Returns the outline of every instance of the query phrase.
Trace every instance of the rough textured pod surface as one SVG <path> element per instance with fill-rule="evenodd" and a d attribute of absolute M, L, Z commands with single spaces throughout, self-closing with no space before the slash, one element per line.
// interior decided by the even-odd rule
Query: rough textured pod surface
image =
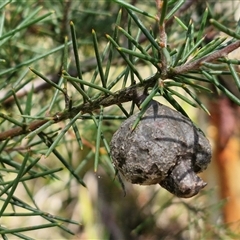
<path fill-rule="evenodd" d="M 179 197 L 191 197 L 197 194 L 207 184 L 196 174 L 206 169 L 211 160 L 211 147 L 207 139 L 202 132 L 202 131 L 195 127 L 191 120 L 184 116 L 180 113 L 170 108 L 155 101 L 152 101 L 141 120 L 135 129 L 131 132 L 131 128 L 138 115 L 138 114 L 133 115 L 124 121 L 113 136 L 110 144 L 111 150 L 111 154 L 115 168 L 122 173 L 125 178 L 132 183 L 146 185 L 159 184 L 172 193 Z"/>

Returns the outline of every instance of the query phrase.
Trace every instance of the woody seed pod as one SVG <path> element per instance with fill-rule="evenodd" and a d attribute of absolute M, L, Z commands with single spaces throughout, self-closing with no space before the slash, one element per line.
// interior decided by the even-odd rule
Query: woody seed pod
<path fill-rule="evenodd" d="M 196 174 L 206 169 L 211 159 L 211 147 L 207 139 L 202 132 L 202 131 L 195 127 L 191 120 L 180 113 L 155 101 L 151 101 L 151 103 L 135 129 L 131 132 L 131 128 L 138 115 L 138 114 L 133 115 L 124 121 L 113 136 L 110 144 L 112 157 L 115 168 L 131 183 L 144 185 L 159 184 L 170 192 L 179 197 L 187 198 L 195 195 L 207 184 Z"/>

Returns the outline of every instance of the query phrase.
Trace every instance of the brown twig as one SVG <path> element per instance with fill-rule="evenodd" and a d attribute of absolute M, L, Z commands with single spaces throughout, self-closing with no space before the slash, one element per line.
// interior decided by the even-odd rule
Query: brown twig
<path fill-rule="evenodd" d="M 160 46 L 162 50 L 160 53 L 161 66 L 162 76 L 166 76 L 167 74 L 167 67 L 168 69 L 167 63 L 167 59 L 165 54 L 163 50 L 167 45 L 167 36 L 165 30 L 165 24 L 164 20 L 161 24 L 161 14 L 163 6 L 163 4 L 164 4 L 162 0 L 156 0 L 157 16 L 159 33 L 159 46 Z"/>
<path fill-rule="evenodd" d="M 105 95 L 91 102 L 87 102 L 71 108 L 71 110 L 66 110 L 55 114 L 47 119 L 39 120 L 34 121 L 22 127 L 15 127 L 9 130 L 0 133 L 0 142 L 18 136 L 29 133 L 37 129 L 47 122 L 49 121 L 53 121 L 53 124 L 64 120 L 72 118 L 81 111 L 82 114 L 89 113 L 95 110 L 100 109 L 100 106 L 106 107 L 109 106 L 126 102 L 131 101 L 136 97 L 136 93 L 149 87 L 153 87 L 155 83 L 158 78 L 158 75 L 155 75 L 144 82 L 143 82 L 118 91 L 113 95 Z"/>
<path fill-rule="evenodd" d="M 157 14 L 157 19 L 159 23 L 158 22 L 159 32 L 160 41 L 159 43 L 162 48 L 166 47 L 167 43 L 167 36 L 165 30 L 165 23 L 160 24 L 161 13 L 162 9 L 163 1 L 159 0 L 156 0 Z"/>
<path fill-rule="evenodd" d="M 204 62 L 212 62 L 222 57 L 226 57 L 229 53 L 240 47 L 240 40 L 230 44 L 222 49 L 219 50 L 210 54 L 210 55 L 203 57 L 194 61 L 191 61 L 183 65 L 171 69 L 172 74 L 176 75 L 178 74 L 182 74 L 190 71 L 191 70 L 195 70 L 200 68 Z"/>

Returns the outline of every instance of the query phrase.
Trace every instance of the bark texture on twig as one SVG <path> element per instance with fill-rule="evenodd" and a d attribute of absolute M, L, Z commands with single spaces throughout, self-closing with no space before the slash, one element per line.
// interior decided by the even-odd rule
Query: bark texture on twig
<path fill-rule="evenodd" d="M 212 62 L 222 57 L 224 57 L 228 55 L 231 52 L 240 47 L 240 40 L 230 44 L 222 49 L 219 50 L 210 54 L 207 56 L 201 58 L 194 61 L 187 62 L 186 64 L 176 67 L 173 70 L 172 68 L 172 73 L 177 75 L 178 74 L 186 73 L 187 72 L 191 70 L 195 70 L 200 68 L 204 62 Z"/>
<path fill-rule="evenodd" d="M 0 133 L 0 142 L 20 135 L 29 133 L 35 130 L 40 127 L 44 124 L 49 121 L 53 121 L 55 123 L 68 119 L 72 118 L 81 111 L 82 114 L 89 113 L 95 110 L 100 109 L 100 106 L 106 107 L 109 106 L 126 102 L 134 100 L 137 96 L 137 93 L 142 90 L 142 92 L 145 88 L 154 86 L 157 79 L 156 75 L 146 81 L 142 84 L 136 84 L 118 91 L 113 95 L 105 95 L 91 102 L 87 102 L 74 107 L 69 111 L 66 110 L 55 114 L 51 117 L 46 118 L 48 119 L 38 120 L 34 121 L 28 124 L 23 127 L 15 127 L 9 130 Z"/>

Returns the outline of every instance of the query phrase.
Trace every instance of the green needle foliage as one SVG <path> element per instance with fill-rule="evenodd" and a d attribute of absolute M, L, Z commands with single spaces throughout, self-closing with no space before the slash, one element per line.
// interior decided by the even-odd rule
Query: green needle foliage
<path fill-rule="evenodd" d="M 61 1 L 5 1 L 0 4 L 0 54 L 0 101 L 1 107 L 0 120 L 0 222 L 5 221 L 0 224 L 0 235 L 5 239 L 16 237 L 23 239 L 43 238 L 45 229 L 60 229 L 54 238 L 67 238 L 81 231 L 81 225 L 90 221 L 87 215 L 79 218 L 74 213 L 74 207 L 81 197 L 86 210 L 90 201 L 84 202 L 84 189 L 95 189 L 92 185 L 86 182 L 87 175 L 94 172 L 96 176 L 106 176 L 108 184 L 112 183 L 114 189 L 120 189 L 119 181 L 113 181 L 115 173 L 111 160 L 109 143 L 112 135 L 121 121 L 140 109 L 139 116 L 131 129 L 134 130 L 152 99 L 158 97 L 186 116 L 188 116 L 185 106 L 203 109 L 207 114 L 211 114 L 202 101 L 204 97 L 216 98 L 223 93 L 236 104 L 240 106 L 240 98 L 219 81 L 218 76 L 224 74 L 231 78 L 240 92 L 240 82 L 237 67 L 239 60 L 227 58 L 228 54 L 240 47 L 239 23 L 235 23 L 228 27 L 225 20 L 219 21 L 214 15 L 213 6 L 200 3 L 197 9 L 203 9 L 197 13 L 200 18 L 194 22 L 191 18 L 191 13 L 184 8 L 186 1 L 176 0 L 136 1 L 136 5 L 124 0 L 101 1 Z M 152 216 L 135 223 L 131 236 L 125 237 L 138 236 L 143 231 L 153 225 L 156 217 L 161 215 L 163 210 L 175 203 L 171 198 L 161 204 Z M 44 205 L 41 201 L 41 192 L 47 199 L 58 194 L 60 207 Z M 205 36 L 210 25 L 217 31 L 225 32 L 225 37 L 220 36 L 209 40 Z M 157 199 L 156 191 L 140 212 L 141 217 Z M 136 108 L 136 96 L 148 91 L 148 97 Z M 101 238 L 111 238 L 107 231 L 101 233 Z M 199 239 L 207 239 L 207 235 L 194 235 Z M 14 225 L 11 225 L 7 218 L 13 218 Z M 95 231 L 91 237 L 100 236 Z M 96 199 L 95 205 L 102 203 Z M 31 219 L 37 219 L 36 224 Z M 33 234 L 38 232 L 37 237 Z"/>

